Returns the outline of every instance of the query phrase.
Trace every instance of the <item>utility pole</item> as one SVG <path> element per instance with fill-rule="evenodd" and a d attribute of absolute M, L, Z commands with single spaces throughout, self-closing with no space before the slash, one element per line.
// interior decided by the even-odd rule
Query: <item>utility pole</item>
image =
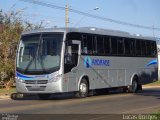
<path fill-rule="evenodd" d="M 69 11 L 68 0 L 66 1 L 66 5 L 65 16 L 66 16 L 65 19 L 66 31 L 67 33 L 68 29 L 69 19 Z"/>

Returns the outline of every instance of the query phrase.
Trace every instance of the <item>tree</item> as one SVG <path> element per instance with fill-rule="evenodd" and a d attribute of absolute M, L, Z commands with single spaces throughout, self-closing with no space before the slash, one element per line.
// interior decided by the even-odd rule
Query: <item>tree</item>
<path fill-rule="evenodd" d="M 31 23 L 24 20 L 23 21 L 22 13 L 21 13 L 17 11 L 12 11 L 8 13 L 6 13 L 1 10 L 0 11 L 0 79 L 7 83 L 14 79 L 15 65 L 16 47 L 19 39 L 22 32 L 23 31 L 35 29 L 39 29 L 43 27 L 43 22 L 40 22 L 40 24 L 35 25 Z"/>

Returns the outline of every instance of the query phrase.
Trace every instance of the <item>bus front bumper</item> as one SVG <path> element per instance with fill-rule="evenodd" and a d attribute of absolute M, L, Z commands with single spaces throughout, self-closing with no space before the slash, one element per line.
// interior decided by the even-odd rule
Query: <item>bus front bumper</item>
<path fill-rule="evenodd" d="M 62 89 L 62 85 L 61 87 L 60 81 L 56 81 L 58 82 L 54 82 L 45 84 L 28 84 L 21 82 L 16 82 L 16 91 L 19 93 L 36 93 L 34 94 L 39 93 L 59 93 L 63 92 Z"/>

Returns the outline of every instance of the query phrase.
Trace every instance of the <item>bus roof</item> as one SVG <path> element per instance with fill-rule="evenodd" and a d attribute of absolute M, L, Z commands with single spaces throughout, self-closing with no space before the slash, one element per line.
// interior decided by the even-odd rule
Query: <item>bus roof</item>
<path fill-rule="evenodd" d="M 142 39 L 151 40 L 155 40 L 155 38 L 154 37 L 144 36 L 137 34 L 133 34 L 133 35 L 127 32 L 116 30 L 104 29 L 92 27 L 82 27 L 80 28 L 67 28 L 67 31 L 68 33 L 71 32 L 88 33 L 93 34 L 105 35 L 116 36 L 129 38 Z M 41 29 L 35 30 L 24 32 L 23 31 L 22 35 L 31 34 L 46 32 L 46 33 L 51 32 L 64 32 L 64 33 L 66 32 L 66 28 L 50 28 L 46 29 Z"/>

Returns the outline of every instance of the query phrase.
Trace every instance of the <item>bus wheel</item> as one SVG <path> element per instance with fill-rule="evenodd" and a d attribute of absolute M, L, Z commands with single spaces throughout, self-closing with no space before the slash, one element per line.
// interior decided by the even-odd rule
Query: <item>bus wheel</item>
<path fill-rule="evenodd" d="M 84 98 L 88 96 L 89 88 L 89 86 L 87 80 L 84 78 L 83 78 L 80 83 L 79 87 L 79 91 L 76 93 L 76 97 L 80 98 Z"/>
<path fill-rule="evenodd" d="M 132 93 L 136 93 L 138 90 L 138 78 L 136 77 L 134 77 L 132 83 L 129 87 L 129 92 Z"/>
<path fill-rule="evenodd" d="M 51 94 L 38 94 L 38 97 L 43 100 L 46 100 L 50 98 Z"/>

